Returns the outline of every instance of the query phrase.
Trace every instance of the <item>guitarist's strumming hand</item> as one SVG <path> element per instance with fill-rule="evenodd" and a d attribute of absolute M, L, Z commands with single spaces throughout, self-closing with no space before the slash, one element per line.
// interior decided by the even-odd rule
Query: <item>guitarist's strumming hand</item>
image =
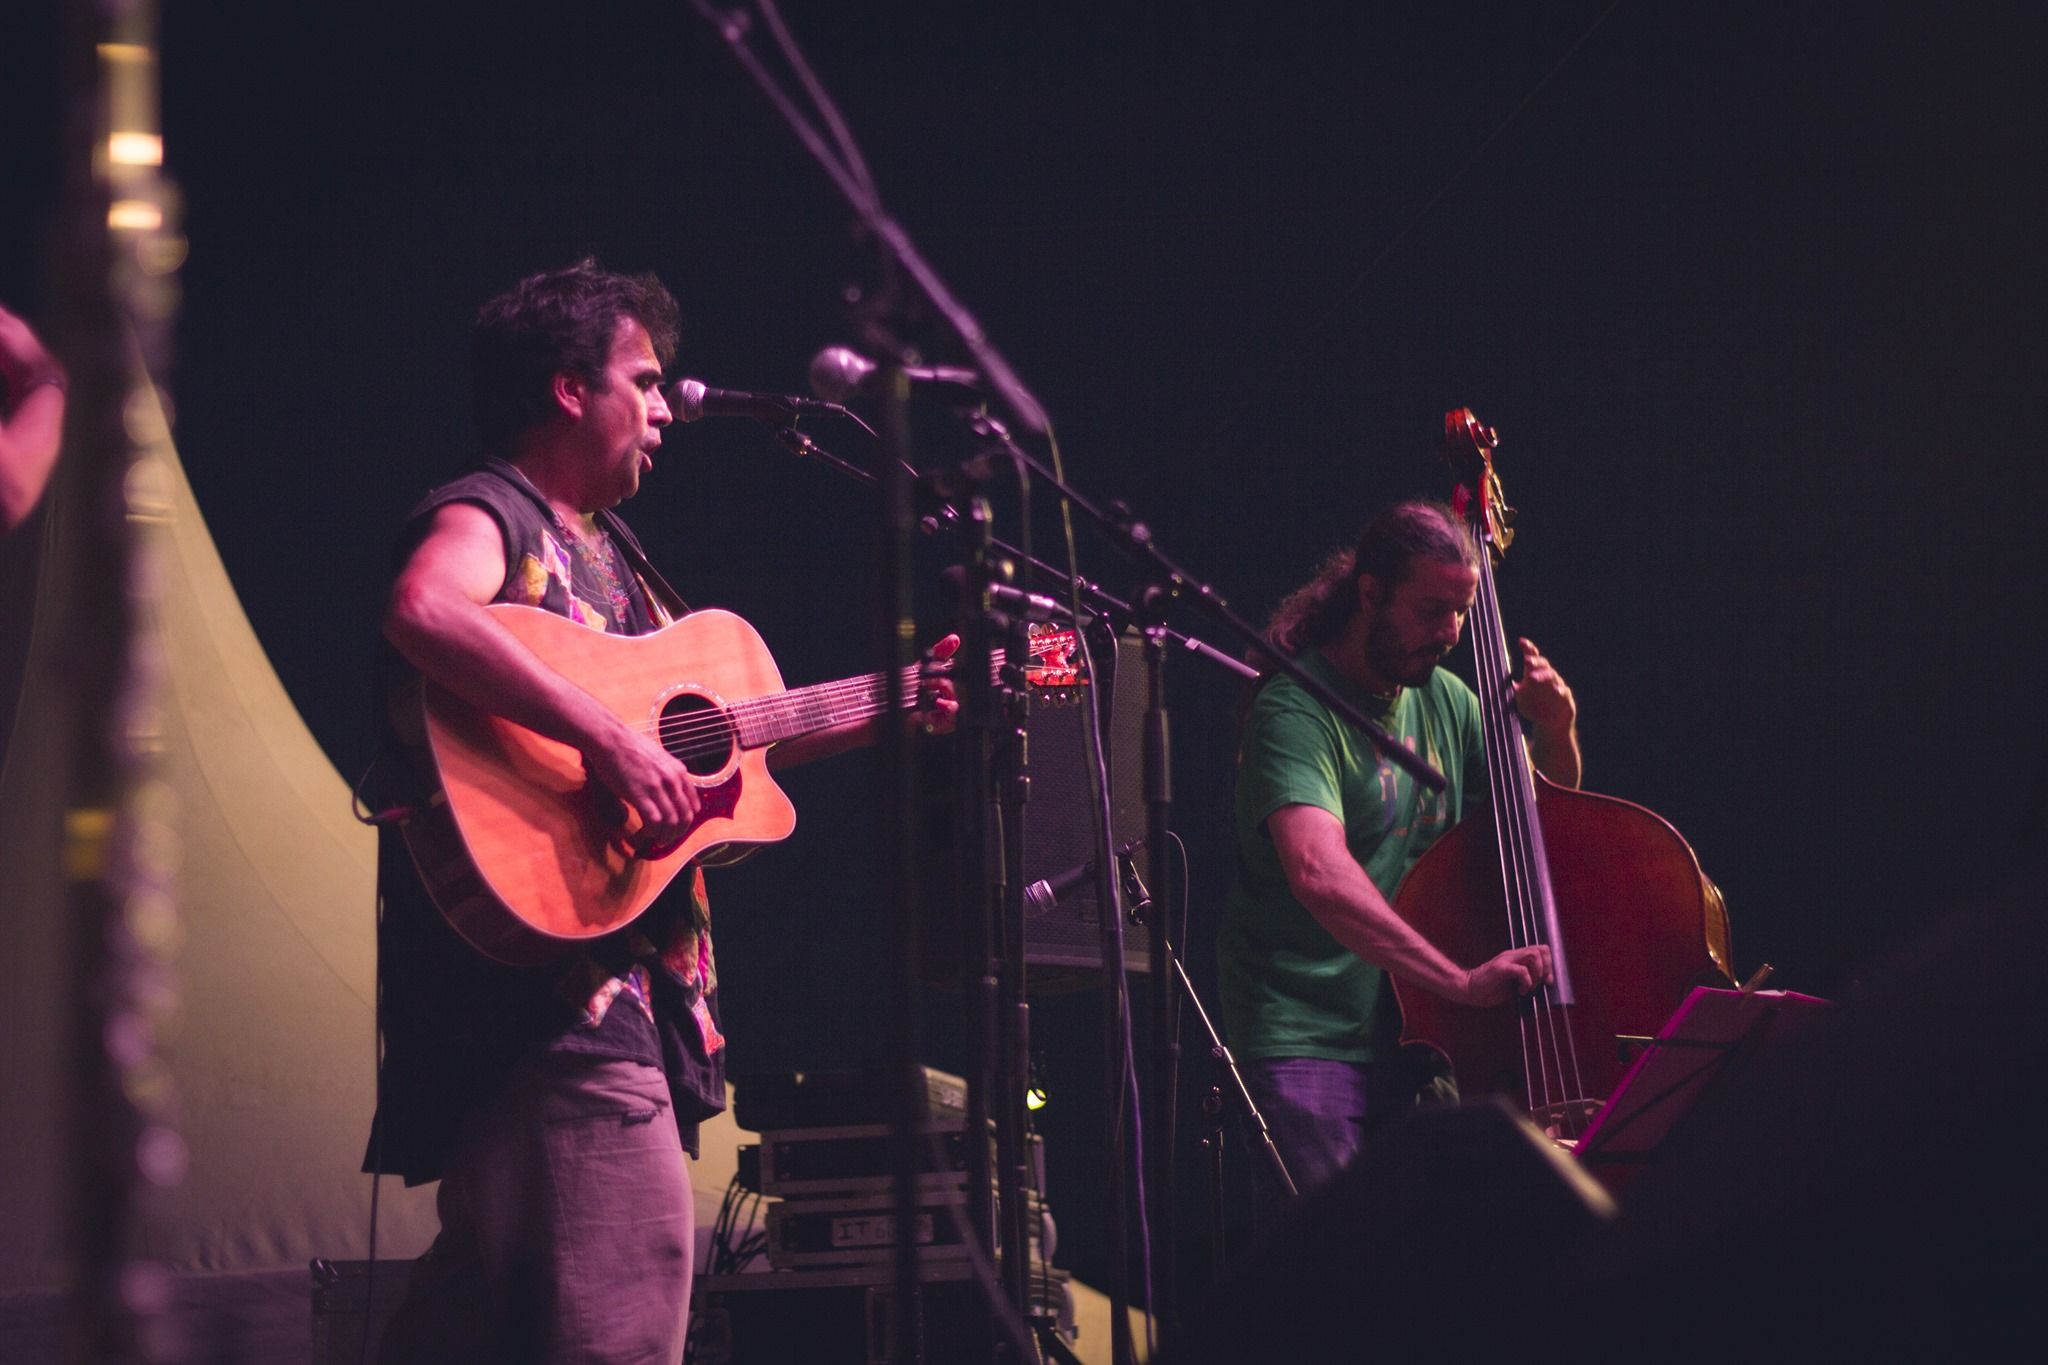
<path fill-rule="evenodd" d="M 656 860 L 674 851 L 694 826 L 700 805 L 699 794 L 685 766 L 657 743 L 621 724 L 610 742 L 584 750 L 585 764 L 591 775 L 616 800 L 639 816 L 641 823 L 626 839 L 637 857 Z"/>

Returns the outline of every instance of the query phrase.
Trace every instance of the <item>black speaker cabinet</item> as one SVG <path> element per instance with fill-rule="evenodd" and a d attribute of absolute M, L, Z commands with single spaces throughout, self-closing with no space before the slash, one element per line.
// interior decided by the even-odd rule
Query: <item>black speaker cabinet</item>
<path fill-rule="evenodd" d="M 1043 655 L 1032 675 L 1027 741 L 1030 784 L 1025 813 L 1024 865 L 1026 883 L 1053 882 L 1092 863 L 1095 852 L 1090 806 L 1092 777 L 1086 759 L 1086 705 L 1103 706 L 1103 733 L 1110 786 L 1113 842 L 1119 845 L 1144 838 L 1146 818 L 1142 785 L 1142 736 L 1146 692 L 1142 640 L 1128 634 L 1111 649 L 1105 636 L 1092 641 L 1098 676 L 1088 677 L 1078 658 Z M 961 804 L 968 799 L 953 776 L 954 757 L 947 746 L 932 746 L 924 766 L 925 963 L 932 980 L 955 981 L 972 968 L 976 942 L 971 908 L 976 901 L 954 881 Z M 1025 958 L 1032 990 L 1075 989 L 1099 983 L 1103 960 L 1101 910 L 1093 874 L 1081 877 L 1046 904 L 1033 905 L 1025 916 Z M 1149 930 L 1124 921 L 1126 971 L 1149 972 Z M 1155 851 L 1143 847 L 1132 856 L 1147 887 L 1157 887 Z"/>
<path fill-rule="evenodd" d="M 1027 883 L 1052 879 L 1093 862 L 1095 847 L 1090 809 L 1092 776 L 1086 762 L 1085 705 L 1091 699 L 1104 707 L 1103 730 L 1109 774 L 1113 842 L 1119 845 L 1145 837 L 1146 813 L 1143 803 L 1143 722 L 1146 697 L 1142 640 L 1126 634 L 1112 651 L 1097 644 L 1098 677 L 1069 685 L 1034 686 L 1028 731 L 1031 792 L 1025 815 L 1025 872 Z M 1091 874 L 1056 897 L 1048 908 L 1030 908 L 1025 919 L 1027 965 L 1034 968 L 1102 970 L 1101 915 L 1096 880 Z M 1128 972 L 1150 971 L 1149 932 L 1125 920 L 1125 953 Z M 1153 851 L 1146 847 L 1133 855 L 1147 887 L 1155 885 Z M 1041 972 L 1049 982 L 1062 978 Z"/>

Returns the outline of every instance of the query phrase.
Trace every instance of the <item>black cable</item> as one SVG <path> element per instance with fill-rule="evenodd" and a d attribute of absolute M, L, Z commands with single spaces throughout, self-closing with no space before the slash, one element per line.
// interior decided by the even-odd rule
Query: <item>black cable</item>
<path fill-rule="evenodd" d="M 803 86 L 815 111 L 832 136 L 848 174 L 867 194 L 872 201 L 879 202 L 879 193 L 869 169 L 839 109 L 813 71 L 782 20 L 774 0 L 757 0 L 761 13 L 786 61 Z"/>
<path fill-rule="evenodd" d="M 377 895 L 377 942 L 374 956 L 373 1059 L 373 1102 L 372 1181 L 366 1251 L 367 1260 L 363 1327 L 359 1344 L 358 1365 L 367 1363 L 374 1306 L 377 1257 L 377 1233 L 385 1135 L 389 1117 L 383 1111 L 383 1073 L 384 1037 L 382 1025 L 384 1007 L 382 965 L 384 939 L 383 924 L 387 911 L 383 896 Z"/>
<path fill-rule="evenodd" d="M 858 211 L 870 216 L 880 210 L 870 187 L 864 185 L 852 169 L 840 162 L 823 137 L 763 65 L 747 43 L 748 18 L 741 12 L 721 12 L 706 0 L 691 0 L 694 9 L 724 37 L 730 50 L 845 197 Z"/>
<path fill-rule="evenodd" d="M 1521 114 L 1594 33 L 1624 1 L 1613 0 L 1486 136 L 1420 208 L 1403 224 L 1341 293 L 1341 298 L 1356 293 L 1388 257 L 1434 209 L 1481 158 L 1485 152 Z"/>
<path fill-rule="evenodd" d="M 1095 848 L 1100 867 L 1110 868 L 1109 895 L 1099 910 L 1109 951 L 1105 953 L 1106 988 L 1114 1003 L 1120 1034 L 1114 1050 L 1119 1075 L 1112 1089 L 1114 1132 L 1120 1143 L 1128 1117 L 1130 1142 L 1121 1168 L 1131 1176 L 1135 1197 L 1125 1208 L 1135 1207 L 1139 1245 L 1148 1359 L 1154 1352 L 1151 1236 L 1144 1175 L 1144 1130 L 1135 1059 L 1134 1032 L 1121 909 L 1115 886 L 1111 798 L 1102 732 L 1102 710 L 1097 697 L 1084 707 L 1088 755 L 1087 771 L 1094 775 L 1091 806 L 1100 835 Z M 1085 629 L 1075 632 L 1086 675 L 1099 688 L 1103 674 L 1096 668 Z M 1128 1335 L 1128 1316 L 1118 1313 L 1123 1335 Z M 1119 1260 L 1128 1254 L 1127 1245 L 1112 1248 Z"/>

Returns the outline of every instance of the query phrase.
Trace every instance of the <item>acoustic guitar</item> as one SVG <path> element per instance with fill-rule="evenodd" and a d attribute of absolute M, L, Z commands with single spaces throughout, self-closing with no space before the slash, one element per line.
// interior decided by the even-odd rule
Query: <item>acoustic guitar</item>
<path fill-rule="evenodd" d="M 535 607 L 499 603 L 486 609 L 544 663 L 583 688 L 622 719 L 654 737 L 687 768 L 698 789 L 700 811 L 682 843 L 660 857 L 642 857 L 632 847 L 639 817 L 588 774 L 579 750 L 476 708 L 429 681 L 421 685 L 425 735 L 440 787 L 402 826 L 408 849 L 433 900 L 459 934 L 482 953 L 510 965 L 536 965 L 633 922 L 690 863 L 728 864 L 794 831 L 795 807 L 768 774 L 767 751 L 779 742 L 881 714 L 890 707 L 886 675 L 876 673 L 787 690 L 762 637 L 739 616 L 720 610 L 698 611 L 656 632 L 635 636 L 607 635 Z M 1070 629 L 1035 636 L 1031 654 L 1055 663 L 1074 645 Z M 925 670 L 913 666 L 897 680 L 905 706 L 915 697 Z"/>

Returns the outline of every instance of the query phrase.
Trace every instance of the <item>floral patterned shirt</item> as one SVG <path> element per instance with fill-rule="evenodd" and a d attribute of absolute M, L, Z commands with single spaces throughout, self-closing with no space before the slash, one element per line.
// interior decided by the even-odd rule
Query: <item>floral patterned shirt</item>
<path fill-rule="evenodd" d="M 455 936 L 424 891 L 395 827 L 380 830 L 380 1021 L 387 1041 L 378 1118 L 366 1167 L 403 1173 L 409 1184 L 435 1178 L 453 1125 L 522 1057 L 538 1050 L 590 1053 L 659 1065 L 668 1077 L 686 1147 L 695 1152 L 695 1124 L 724 1108 L 724 1039 L 718 1023 L 716 965 L 702 871 L 692 868 L 637 920 L 567 961 L 542 968 L 515 968 L 489 961 Z M 479 505 L 492 515 L 504 537 L 508 571 L 497 601 L 540 607 L 595 630 L 637 635 L 667 626 L 672 618 L 633 569 L 640 548 L 617 517 L 602 515 L 603 536 L 594 545 L 563 524 L 543 497 L 513 466 L 494 461 L 435 491 L 413 510 L 399 556 L 408 554 L 439 507 L 456 501 Z M 379 708 L 393 788 L 378 804 L 430 799 L 433 780 L 408 718 L 417 676 L 386 646 L 380 665 Z"/>

